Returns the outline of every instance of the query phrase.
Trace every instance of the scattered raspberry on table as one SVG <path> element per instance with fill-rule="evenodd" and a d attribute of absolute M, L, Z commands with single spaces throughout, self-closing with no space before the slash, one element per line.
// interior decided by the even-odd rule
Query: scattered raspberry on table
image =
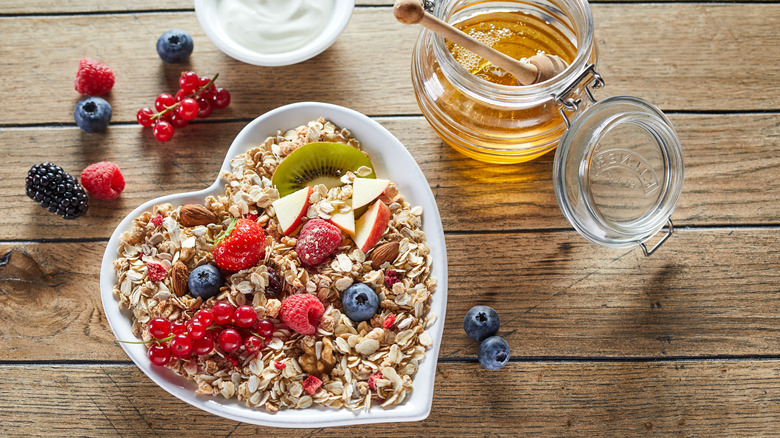
<path fill-rule="evenodd" d="M 115 163 L 107 162 L 99 162 L 91 165 L 84 169 L 81 174 L 81 183 L 90 195 L 97 199 L 110 200 L 117 198 L 121 193 L 125 186 L 125 181 L 120 169 Z"/>
<path fill-rule="evenodd" d="M 115 82 L 115 76 L 111 68 L 99 62 L 89 59 L 84 59 L 79 60 L 78 69 L 74 82 L 75 90 L 80 93 L 90 96 L 98 96 L 110 92 Z"/>

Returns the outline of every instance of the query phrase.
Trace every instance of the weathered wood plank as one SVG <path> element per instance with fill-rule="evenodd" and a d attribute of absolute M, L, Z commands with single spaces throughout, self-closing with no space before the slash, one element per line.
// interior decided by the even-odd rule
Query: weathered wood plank
<path fill-rule="evenodd" d="M 60 14 L 71 13 L 124 13 L 138 11 L 161 11 L 194 10 L 192 0 L 170 0 L 163 2 L 152 0 L 141 0 L 130 2 L 119 0 L 85 0 L 51 3 L 45 0 L 6 0 L 3 5 L 2 15 L 11 16 L 21 14 L 49 14 L 56 13 Z M 356 7 L 367 6 L 392 6 L 395 0 L 355 0 Z M 747 3 L 770 3 L 775 0 L 748 0 Z M 717 3 L 717 0 L 705 0 L 696 3 Z M 601 3 L 609 0 L 595 0 L 589 3 Z M 628 2 L 647 2 L 644 0 L 624 0 Z M 686 0 L 672 0 L 682 2 Z"/>
<path fill-rule="evenodd" d="M 4 71 L 0 81 L 7 108 L 36 108 L 30 111 L 6 111 L 2 124 L 73 123 L 72 110 L 78 98 L 71 85 L 78 57 L 95 58 L 111 66 L 119 78 L 109 98 L 114 108 L 113 121 L 133 121 L 138 108 L 151 105 L 157 93 L 174 90 L 180 70 L 190 67 L 201 74 L 223 73 L 220 84 L 233 92 L 234 102 L 228 110 L 214 113 L 215 119 L 255 116 L 285 103 L 303 100 L 316 100 L 342 104 L 371 115 L 420 114 L 410 84 L 410 57 L 418 29 L 395 22 L 389 7 L 358 8 L 345 32 L 331 49 L 314 59 L 298 65 L 279 68 L 264 68 L 243 64 L 219 52 L 203 34 L 193 13 L 145 13 L 109 16 L 33 16 L 0 18 L 0 57 Z M 780 108 L 780 82 L 774 65 L 763 61 L 780 57 L 780 35 L 773 31 L 780 26 L 780 5 L 774 4 L 606 4 L 593 6 L 601 55 L 600 70 L 608 83 L 607 93 L 643 96 L 665 110 L 758 110 Z M 168 28 L 184 28 L 193 34 L 196 49 L 188 65 L 162 65 L 153 46 L 161 31 L 155 23 L 164 19 Z M 669 16 L 693 18 L 670 20 Z M 104 35 L 111 35 L 110 45 Z"/>
<path fill-rule="evenodd" d="M 195 432 L 203 436 L 253 437 L 266 435 L 278 437 L 316 436 L 321 437 L 363 436 L 523 436 L 532 435 L 559 436 L 630 436 L 642 434 L 692 436 L 720 436 L 724 435 L 769 436 L 780 432 L 775 420 L 780 413 L 780 366 L 777 361 L 686 361 L 639 363 L 511 363 L 499 371 L 486 371 L 474 363 L 446 363 L 438 367 L 432 413 L 426 421 L 317 429 L 275 429 L 239 423 L 208 414 L 180 401 L 162 390 L 133 366 L 3 366 L 4 383 L 0 388 L 0 414 L 4 419 L 4 436 L 184 436 Z"/>
<path fill-rule="evenodd" d="M 76 128 L 0 128 L 0 144 L 4 145 L 5 158 L 0 164 L 0 192 L 5 193 L 0 199 L 0 240 L 17 240 L 21 238 L 108 238 L 121 219 L 144 201 L 166 194 L 199 190 L 209 186 L 215 179 L 229 144 L 245 123 L 194 124 L 178 133 L 170 142 L 161 145 L 151 138 L 151 133 L 137 125 L 113 126 L 104 134 L 84 134 Z M 686 169 L 684 191 L 672 219 L 679 225 L 777 224 L 780 216 L 780 178 L 780 124 L 775 114 L 749 114 L 745 115 L 679 115 L 671 117 L 682 140 Z M 419 163 L 434 192 L 446 231 L 466 231 L 571 228 L 557 206 L 552 183 L 552 153 L 530 163 L 505 166 L 487 164 L 468 159 L 445 146 L 422 117 L 378 119 L 404 143 Z M 68 222 L 44 211 L 25 196 L 23 181 L 31 164 L 51 160 L 75 175 L 89 164 L 99 161 L 117 162 L 126 178 L 126 189 L 116 201 L 91 200 L 87 216 Z"/>
<path fill-rule="evenodd" d="M 472 305 L 488 304 L 499 310 L 503 333 L 518 357 L 640 357 L 777 354 L 780 338 L 780 256 L 777 230 L 755 229 L 715 230 L 681 229 L 651 258 L 645 258 L 638 249 L 622 250 L 598 248 L 571 232 L 471 235 L 448 235 L 449 293 L 441 355 L 448 358 L 475 357 L 477 346 L 462 333 L 462 318 Z M 103 312 L 98 290 L 99 266 L 106 243 L 0 244 L 0 257 L 14 250 L 0 270 L 0 315 L 4 322 L 0 330 L 0 360 L 42 361 L 49 360 L 124 360 L 128 359 L 114 341 Z"/>

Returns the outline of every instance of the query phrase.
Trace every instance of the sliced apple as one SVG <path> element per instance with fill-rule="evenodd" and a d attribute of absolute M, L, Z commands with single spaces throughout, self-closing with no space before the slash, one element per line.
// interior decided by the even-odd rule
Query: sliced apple
<path fill-rule="evenodd" d="M 340 229 L 347 234 L 351 236 L 355 236 L 355 219 L 354 210 L 351 210 L 345 213 L 336 212 L 332 213 L 329 221 L 335 225 Z"/>
<path fill-rule="evenodd" d="M 360 248 L 364 253 L 371 249 L 381 238 L 388 224 L 391 213 L 389 207 L 381 201 L 378 200 L 355 222 L 355 234 L 353 239 L 359 249 Z"/>
<path fill-rule="evenodd" d="M 356 178 L 353 183 L 352 206 L 354 210 L 370 203 L 381 195 L 392 181 L 385 179 Z"/>
<path fill-rule="evenodd" d="M 277 220 L 282 231 L 286 235 L 290 235 L 300 224 L 302 219 L 306 214 L 308 209 L 311 204 L 309 199 L 313 191 L 313 187 L 306 187 L 297 191 L 275 201 L 272 204 L 276 213 Z"/>

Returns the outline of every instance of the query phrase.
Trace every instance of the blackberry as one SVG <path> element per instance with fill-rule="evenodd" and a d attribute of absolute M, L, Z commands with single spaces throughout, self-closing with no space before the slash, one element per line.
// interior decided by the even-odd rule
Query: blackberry
<path fill-rule="evenodd" d="M 67 219 L 74 219 L 84 214 L 88 208 L 87 193 L 74 177 L 64 171 L 61 167 L 49 162 L 45 162 L 32 166 L 26 179 L 26 194 L 44 208 Z"/>

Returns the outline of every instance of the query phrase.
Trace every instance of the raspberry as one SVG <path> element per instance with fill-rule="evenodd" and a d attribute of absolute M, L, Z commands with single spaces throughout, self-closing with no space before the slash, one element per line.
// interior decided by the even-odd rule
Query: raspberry
<path fill-rule="evenodd" d="M 275 364 L 274 365 L 277 370 L 282 370 L 286 368 L 286 364 L 282 362 L 275 362 Z"/>
<path fill-rule="evenodd" d="M 156 227 L 160 227 L 163 223 L 164 219 L 162 215 L 160 214 L 158 214 L 153 217 L 152 217 L 151 221 Z"/>
<path fill-rule="evenodd" d="M 383 323 L 383 327 L 385 330 L 389 329 L 395 324 L 396 320 L 396 319 L 395 315 L 391 313 L 391 314 L 387 315 Z"/>
<path fill-rule="evenodd" d="M 315 376 L 311 375 L 302 382 L 305 391 L 311 395 L 317 392 L 321 385 L 322 385 L 322 381 Z"/>
<path fill-rule="evenodd" d="M 376 372 L 378 373 L 371 374 L 368 381 L 368 385 L 370 389 L 376 391 L 377 389 L 376 383 L 379 379 L 383 378 L 383 374 L 380 372 Z"/>
<path fill-rule="evenodd" d="M 284 323 L 291 329 L 304 335 L 311 335 L 315 333 L 324 312 L 324 308 L 321 302 L 315 295 L 305 294 L 290 295 L 283 301 L 279 312 L 279 316 Z"/>
<path fill-rule="evenodd" d="M 342 239 L 341 231 L 334 225 L 321 219 L 313 219 L 306 222 L 300 232 L 296 246 L 296 251 L 303 264 L 313 267 L 317 266 L 326 260 L 332 253 L 336 251 Z"/>
<path fill-rule="evenodd" d="M 116 164 L 109 162 L 99 162 L 89 166 L 82 171 L 81 178 L 82 184 L 89 194 L 97 199 L 110 200 L 117 198 L 124 188 L 125 182 L 122 174 L 119 168 Z"/>
<path fill-rule="evenodd" d="M 392 270 L 388 270 L 385 274 L 384 284 L 390 289 L 392 289 L 393 285 L 401 281 L 398 277 L 398 273 L 396 271 Z"/>
<path fill-rule="evenodd" d="M 154 262 L 148 262 L 147 264 L 148 278 L 152 281 L 164 281 L 167 275 L 167 270 L 165 266 L 160 263 Z"/>
<path fill-rule="evenodd" d="M 112 88 L 115 81 L 115 77 L 113 71 L 107 66 L 94 60 L 86 59 L 80 59 L 78 66 L 78 70 L 74 81 L 75 89 L 77 92 L 91 96 L 96 96 L 108 93 Z"/>

